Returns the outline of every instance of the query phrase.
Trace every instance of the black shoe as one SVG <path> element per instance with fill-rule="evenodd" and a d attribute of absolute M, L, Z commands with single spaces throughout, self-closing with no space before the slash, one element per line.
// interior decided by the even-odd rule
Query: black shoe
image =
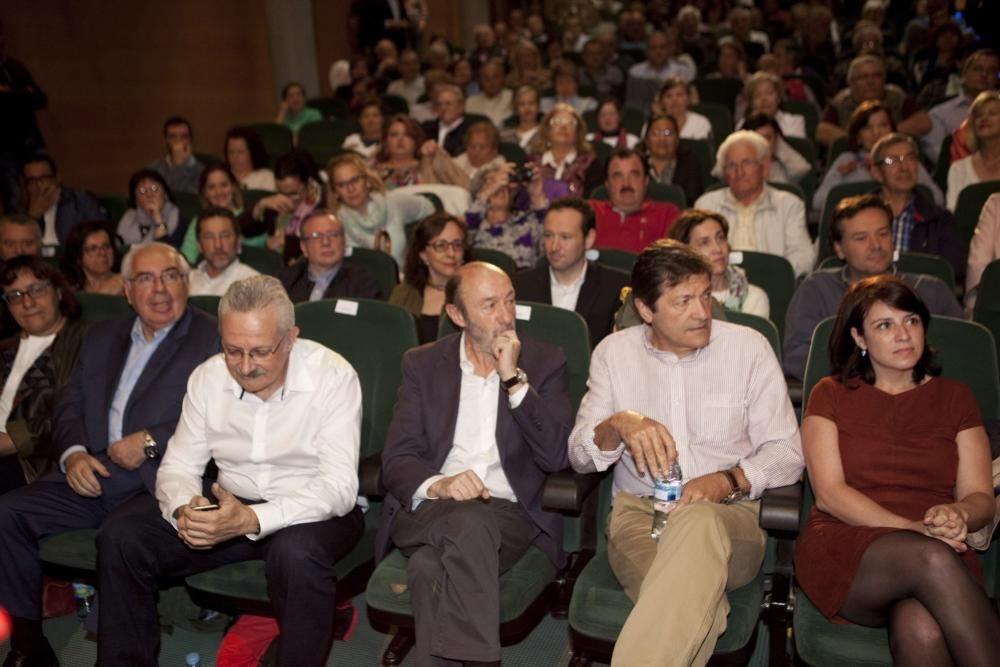
<path fill-rule="evenodd" d="M 29 655 L 13 650 L 9 653 L 3 664 L 3 667 L 59 667 L 59 661 L 54 651 L 48 641 L 44 641 L 35 652 Z"/>

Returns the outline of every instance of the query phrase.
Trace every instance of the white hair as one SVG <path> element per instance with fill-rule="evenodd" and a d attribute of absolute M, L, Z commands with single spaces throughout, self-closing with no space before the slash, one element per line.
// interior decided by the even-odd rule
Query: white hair
<path fill-rule="evenodd" d="M 273 308 L 278 318 L 279 333 L 284 337 L 295 325 L 294 306 L 281 282 L 276 277 L 265 275 L 258 275 L 236 281 L 231 284 L 221 299 L 218 308 L 219 322 L 227 313 L 245 313 Z"/>
<path fill-rule="evenodd" d="M 174 247 L 162 242 L 152 241 L 131 246 L 122 261 L 121 268 L 121 273 L 122 277 L 125 281 L 129 281 L 133 276 L 133 267 L 136 256 L 147 249 L 154 248 L 162 249 L 170 254 L 176 268 L 186 280 L 190 271 L 190 267 L 181 253 Z"/>
<path fill-rule="evenodd" d="M 724 140 L 717 150 L 716 163 L 712 174 L 720 174 L 724 173 L 724 165 L 728 151 L 737 144 L 742 143 L 750 143 L 755 150 L 758 160 L 763 160 L 769 157 L 770 153 L 770 146 L 767 140 L 761 135 L 754 131 L 746 130 L 740 130 L 732 133 Z"/>

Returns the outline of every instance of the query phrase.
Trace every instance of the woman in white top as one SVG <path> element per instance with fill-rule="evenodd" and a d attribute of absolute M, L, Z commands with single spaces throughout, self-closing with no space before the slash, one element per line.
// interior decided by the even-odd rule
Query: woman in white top
<path fill-rule="evenodd" d="M 664 82 L 653 105 L 653 114 L 660 113 L 670 115 L 675 119 L 680 130 L 679 138 L 684 139 L 705 140 L 714 145 L 711 123 L 706 117 L 688 109 L 691 103 L 691 84 L 679 77 L 670 77 Z"/>
<path fill-rule="evenodd" d="M 667 237 L 686 243 L 704 257 L 711 267 L 711 284 L 712 296 L 727 309 L 769 318 L 769 300 L 766 292 L 757 286 L 749 283 L 743 269 L 730 265 L 730 247 L 728 241 L 729 226 L 727 220 L 716 212 L 698 209 L 688 209 L 679 216 L 670 227 Z"/>
<path fill-rule="evenodd" d="M 224 144 L 225 162 L 243 189 L 264 190 L 272 192 L 276 190 L 275 180 L 273 171 L 268 166 L 268 157 L 262 141 L 257 133 L 245 127 L 233 127 L 227 132 Z"/>
<path fill-rule="evenodd" d="M 539 91 L 531 85 L 522 85 L 515 93 L 512 99 L 512 108 L 515 125 L 505 128 L 501 134 L 502 141 L 518 144 L 522 149 L 528 149 L 540 126 L 540 118 Z"/>
<path fill-rule="evenodd" d="M 806 138 L 806 124 L 803 116 L 782 111 L 780 106 L 784 100 L 784 90 L 781 80 L 773 74 L 761 71 L 756 73 L 749 78 L 746 84 L 742 95 L 744 99 L 743 104 L 737 103 L 737 116 L 741 119 L 736 129 L 742 129 L 746 118 L 758 114 L 763 114 L 773 118 L 779 125 L 784 136 Z M 745 107 L 745 113 L 740 107 Z"/>
<path fill-rule="evenodd" d="M 783 132 L 777 120 L 765 114 L 753 114 L 748 117 L 743 129 L 754 131 L 767 139 L 771 149 L 771 165 L 766 179 L 770 182 L 800 184 L 803 178 L 811 172 L 814 167 L 802 155 L 785 140 Z M 712 174 L 721 179 L 722 174 Z"/>
<path fill-rule="evenodd" d="M 358 117 L 360 132 L 349 134 L 343 141 L 342 148 L 356 152 L 366 159 L 371 159 L 379 149 L 383 128 L 384 119 L 379 100 L 377 98 L 367 100 L 362 104 Z"/>
<path fill-rule="evenodd" d="M 970 131 L 967 135 L 967 142 L 972 154 L 951 164 L 948 174 L 947 197 L 947 208 L 954 213 L 961 190 L 967 186 L 980 182 L 1000 180 L 1000 91 L 984 91 L 977 96 L 970 107 L 968 115 Z"/>

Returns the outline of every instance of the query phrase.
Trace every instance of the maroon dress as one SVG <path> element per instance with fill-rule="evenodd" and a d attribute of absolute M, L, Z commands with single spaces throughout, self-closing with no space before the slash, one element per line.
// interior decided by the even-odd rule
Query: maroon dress
<path fill-rule="evenodd" d="M 810 395 L 806 414 L 827 418 L 837 424 L 839 449 L 846 483 L 890 511 L 911 520 L 921 520 L 930 506 L 953 502 L 958 464 L 956 437 L 959 432 L 982 424 L 977 404 L 970 390 L 959 382 L 944 378 L 934 378 L 902 394 L 891 395 L 861 381 L 849 389 L 831 376 L 819 382 Z M 865 550 L 876 538 L 898 529 L 850 526 L 814 506 L 796 546 L 795 559 L 796 578 L 811 601 L 827 618 L 833 620 L 844 602 Z M 978 577 L 981 569 L 971 548 L 962 557 Z"/>

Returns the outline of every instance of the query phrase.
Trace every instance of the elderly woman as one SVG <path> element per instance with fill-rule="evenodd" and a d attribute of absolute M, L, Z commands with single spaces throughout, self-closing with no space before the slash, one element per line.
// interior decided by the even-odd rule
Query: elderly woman
<path fill-rule="evenodd" d="M 959 195 L 962 189 L 969 185 L 986 181 L 1000 180 L 1000 91 L 989 90 L 979 94 L 970 107 L 968 115 L 970 130 L 967 134 L 967 143 L 972 153 L 968 156 L 952 163 L 948 173 L 947 196 L 947 208 L 954 212 L 956 208 Z"/>
<path fill-rule="evenodd" d="M 257 133 L 245 127 L 233 127 L 226 134 L 224 145 L 224 151 L 226 165 L 239 182 L 241 188 L 272 191 L 276 189 L 275 184 L 274 173 L 268 166 L 268 157 L 263 142 Z"/>
<path fill-rule="evenodd" d="M 331 187 L 330 208 L 343 224 L 346 243 L 351 246 L 379 249 L 391 254 L 401 266 L 406 250 L 406 239 L 405 226 L 433 213 L 435 208 L 427 198 L 416 195 L 387 192 L 381 181 L 360 156 L 353 154 L 344 154 L 331 160 L 327 167 L 327 173 Z"/>
<path fill-rule="evenodd" d="M 484 171 L 504 164 L 505 160 L 499 153 L 500 136 L 495 126 L 487 121 L 478 121 L 469 126 L 463 137 L 464 152 L 453 159 L 456 167 L 465 173 L 473 188 L 477 184 L 477 180 Z"/>
<path fill-rule="evenodd" d="M 421 220 L 414 229 L 413 239 L 407 251 L 402 283 L 395 287 L 388 302 L 403 307 L 413 314 L 417 320 L 418 338 L 421 344 L 437 340 L 439 320 L 445 304 L 445 284 L 460 266 L 470 259 L 468 229 L 460 219 L 445 213 L 436 213 Z"/>
<path fill-rule="evenodd" d="M 445 150 L 438 146 L 436 141 L 427 139 L 422 129 L 412 118 L 404 114 L 396 114 L 385 127 L 380 147 L 371 162 L 373 169 L 387 189 L 418 184 L 434 184 L 457 185 L 465 188 L 469 187 L 468 177 L 455 163 Z"/>
<path fill-rule="evenodd" d="M 129 181 L 129 191 L 128 208 L 118 223 L 117 232 L 126 244 L 131 245 L 154 240 L 165 242 L 179 248 L 189 223 L 173 201 L 173 196 L 163 177 L 156 171 L 144 169 L 132 174 Z"/>
<path fill-rule="evenodd" d="M 35 480 L 57 455 L 51 441 L 54 411 L 63 387 L 67 384 L 77 360 L 82 342 L 84 326 L 80 319 L 80 307 L 72 289 L 59 272 L 38 257 L 18 256 L 6 262 L 0 275 L 0 287 L 11 314 L 21 330 L 19 336 L 0 342 L 0 370 L 4 379 L 0 402 L 0 495 Z"/>
<path fill-rule="evenodd" d="M 653 106 L 652 113 L 673 116 L 679 128 L 679 138 L 699 140 L 704 140 L 714 145 L 711 123 L 706 117 L 696 112 L 690 111 L 692 84 L 679 77 L 670 77 L 662 85 Z"/>
<path fill-rule="evenodd" d="M 750 284 L 743 270 L 730 264 L 730 247 L 728 241 L 729 224 L 721 214 L 706 210 L 688 209 L 676 219 L 668 232 L 668 237 L 688 244 L 706 259 L 711 267 L 711 284 L 712 296 L 727 309 L 744 312 L 765 318 L 769 317 L 769 300 L 766 292 L 758 286 Z"/>
<path fill-rule="evenodd" d="M 527 183 L 511 179 L 527 175 L 512 164 L 508 163 L 484 172 L 481 186 L 475 194 L 474 201 L 465 216 L 474 246 L 501 251 L 513 258 L 518 269 L 532 268 L 539 258 L 542 233 L 542 221 L 549 204 L 544 192 L 540 171 L 536 168 L 531 169 Z"/>
<path fill-rule="evenodd" d="M 773 74 L 766 72 L 757 72 L 748 79 L 744 87 L 742 104 L 737 103 L 737 117 L 743 117 L 748 118 L 754 115 L 763 114 L 774 119 L 780 127 L 783 136 L 792 137 L 807 138 L 805 118 L 800 115 L 782 111 L 780 107 L 785 98 L 784 87 L 780 78 Z M 742 129 L 745 121 L 741 120 L 736 129 Z"/>
<path fill-rule="evenodd" d="M 537 89 L 529 85 L 523 85 L 516 90 L 512 99 L 513 119 L 516 123 L 511 127 L 505 128 L 501 133 L 502 141 L 518 144 L 522 149 L 527 149 L 540 128 L 539 94 Z"/>
<path fill-rule="evenodd" d="M 623 114 L 621 104 L 616 98 L 608 98 L 601 101 L 597 108 L 596 116 L 597 130 L 587 135 L 586 140 L 592 142 L 602 141 L 613 149 L 620 148 L 634 148 L 639 142 L 639 137 L 629 133 L 622 125 Z"/>
<path fill-rule="evenodd" d="M 583 97 L 579 95 L 578 86 L 578 68 L 574 62 L 567 60 L 562 60 L 552 68 L 555 95 L 543 98 L 541 105 L 542 111 L 547 113 L 557 104 L 566 104 L 574 108 L 578 113 L 583 114 L 597 108 L 597 101 L 592 97 Z"/>
<path fill-rule="evenodd" d="M 511 69 L 507 76 L 506 85 L 510 88 L 517 88 L 524 85 L 530 85 L 542 91 L 551 85 L 551 73 L 544 68 L 539 50 L 531 41 L 523 39 L 513 49 L 511 55 Z"/>
<path fill-rule="evenodd" d="M 994 506 L 989 444 L 974 394 L 959 382 L 941 377 L 925 337 L 930 318 L 927 307 L 905 282 L 894 276 L 880 275 L 853 284 L 841 302 L 829 347 L 832 374 L 819 382 L 810 394 L 802 426 L 802 447 L 816 502 L 796 545 L 795 571 L 803 591 L 825 617 L 870 626 L 887 625 L 893 661 L 896 665 L 1000 664 L 1000 619 L 982 586 L 979 563 L 966 542 L 967 535 L 993 522 Z"/>
<path fill-rule="evenodd" d="M 203 170 L 199 178 L 199 197 L 202 210 L 212 207 L 228 208 L 237 216 L 242 212 L 243 206 L 242 194 L 236 177 L 223 164 L 215 164 L 207 167 Z M 191 220 L 180 248 L 181 252 L 192 267 L 197 263 L 199 252 L 197 237 L 197 216 Z"/>
<path fill-rule="evenodd" d="M 542 126 L 532 144 L 529 160 L 540 168 L 546 196 L 551 200 L 568 195 L 585 197 L 604 180 L 602 165 L 585 139 L 586 129 L 581 116 L 571 106 L 558 104 L 542 119 Z"/>
<path fill-rule="evenodd" d="M 773 118 L 764 114 L 753 114 L 747 120 L 743 129 L 754 131 L 767 139 L 771 149 L 771 163 L 767 178 L 768 182 L 791 183 L 799 184 L 814 168 L 808 161 L 785 141 L 783 130 L 777 121 Z"/>
<path fill-rule="evenodd" d="M 372 158 L 379 148 L 382 137 L 384 119 L 381 107 L 381 102 L 376 98 L 372 98 L 363 103 L 358 114 L 358 123 L 360 130 L 347 136 L 343 141 L 342 149 L 354 151 L 367 159 Z"/>
<path fill-rule="evenodd" d="M 123 280 L 120 274 L 120 261 L 116 252 L 116 246 L 119 242 L 109 223 L 102 221 L 84 221 L 70 229 L 65 242 L 63 256 L 60 261 L 60 269 L 70 285 L 75 290 L 90 293 L 121 295 L 123 291 Z"/>
<path fill-rule="evenodd" d="M 704 193 L 706 187 L 704 172 L 693 152 L 680 143 L 677 121 L 670 115 L 658 114 L 653 116 L 648 124 L 640 149 L 648 158 L 651 179 L 664 184 L 672 184 L 681 187 L 685 194 L 686 201 L 692 203 Z"/>

